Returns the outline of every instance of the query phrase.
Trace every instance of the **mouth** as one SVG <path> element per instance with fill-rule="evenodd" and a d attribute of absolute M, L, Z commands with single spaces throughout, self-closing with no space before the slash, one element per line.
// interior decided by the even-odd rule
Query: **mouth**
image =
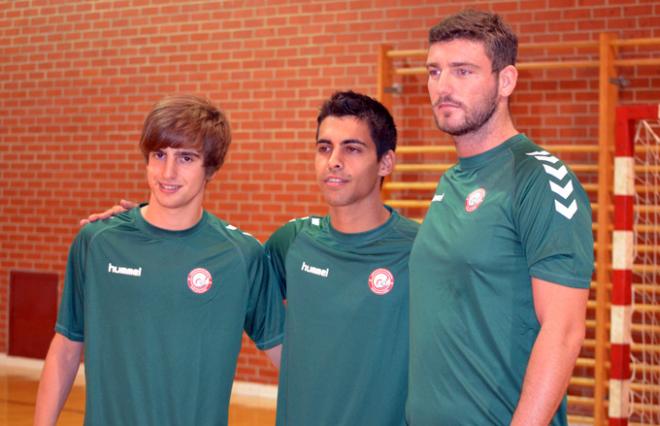
<path fill-rule="evenodd" d="M 335 176 L 328 176 L 323 179 L 323 183 L 329 186 L 333 187 L 340 186 L 348 182 L 348 180 L 346 179 Z"/>
<path fill-rule="evenodd" d="M 436 109 L 446 109 L 450 108 L 452 109 L 456 109 L 460 108 L 460 104 L 453 103 L 447 102 L 440 102 L 442 103 L 438 103 L 435 105 Z"/>
<path fill-rule="evenodd" d="M 461 108 L 462 104 L 459 102 L 452 99 L 448 97 L 444 97 L 437 100 L 433 103 L 433 107 L 438 109 L 449 108 Z"/>
<path fill-rule="evenodd" d="M 162 192 L 169 193 L 173 193 L 177 191 L 181 186 L 181 185 L 159 183 L 159 188 L 160 188 Z"/>

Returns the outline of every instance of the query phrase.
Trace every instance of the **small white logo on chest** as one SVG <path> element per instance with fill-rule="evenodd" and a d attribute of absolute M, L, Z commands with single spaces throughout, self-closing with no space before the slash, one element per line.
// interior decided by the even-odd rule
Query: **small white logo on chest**
<path fill-rule="evenodd" d="M 202 294 L 208 291 L 211 287 L 213 283 L 212 277 L 209 271 L 204 268 L 196 268 L 188 273 L 187 282 L 188 286 L 191 291 L 197 294 Z"/>
<path fill-rule="evenodd" d="M 386 294 L 391 291 L 394 285 L 394 277 L 392 273 L 387 269 L 383 268 L 378 268 L 371 273 L 369 277 L 369 286 L 372 292 L 378 295 L 382 295 Z"/>
<path fill-rule="evenodd" d="M 312 266 L 303 261 L 301 267 L 301 271 L 316 275 L 323 277 L 328 277 L 329 273 L 329 268 L 327 268 L 323 269 L 318 267 Z"/>
<path fill-rule="evenodd" d="M 485 199 L 486 195 L 486 192 L 484 188 L 480 188 L 470 193 L 467 197 L 465 204 L 465 208 L 466 212 L 470 213 L 476 210 Z"/>

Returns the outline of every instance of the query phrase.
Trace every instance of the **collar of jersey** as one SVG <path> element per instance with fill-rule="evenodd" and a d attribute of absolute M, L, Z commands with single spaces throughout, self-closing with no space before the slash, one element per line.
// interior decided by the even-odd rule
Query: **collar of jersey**
<path fill-rule="evenodd" d="M 514 144 L 526 139 L 526 137 L 523 133 L 519 133 L 503 142 L 503 143 L 487 151 L 470 157 L 459 158 L 459 164 L 462 169 L 471 169 L 478 168 L 485 164 L 493 161 L 493 159 L 509 149 Z"/>
<path fill-rule="evenodd" d="M 182 237 L 193 234 L 199 230 L 208 220 L 207 216 L 208 214 L 204 209 L 201 219 L 193 226 L 184 230 L 169 230 L 157 227 L 151 224 L 145 220 L 141 213 L 141 208 L 149 203 L 143 203 L 137 208 L 132 209 L 130 212 L 137 226 L 142 230 L 147 233 L 157 237 Z"/>
<path fill-rule="evenodd" d="M 378 227 L 368 231 L 356 233 L 344 233 L 339 231 L 332 227 L 329 216 L 325 216 L 323 220 L 328 229 L 331 236 L 336 240 L 345 244 L 349 244 L 353 243 L 360 244 L 380 238 L 381 235 L 394 225 L 397 219 L 398 215 L 390 206 L 385 205 L 385 208 L 390 212 L 390 216 L 385 223 Z"/>

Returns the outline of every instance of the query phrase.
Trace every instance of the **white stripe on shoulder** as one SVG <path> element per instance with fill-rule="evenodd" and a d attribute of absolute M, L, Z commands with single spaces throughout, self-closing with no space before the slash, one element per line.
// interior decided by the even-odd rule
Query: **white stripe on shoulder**
<path fill-rule="evenodd" d="M 300 220 L 306 220 L 310 217 L 308 216 L 304 216 L 306 217 L 297 218 L 293 218 L 288 221 L 290 222 L 294 222 Z"/>
<path fill-rule="evenodd" d="M 224 227 L 227 229 L 231 231 L 238 231 L 242 234 L 251 238 L 256 239 L 253 235 L 247 232 L 241 230 L 237 227 L 233 225 L 229 224 L 228 224 Z"/>
<path fill-rule="evenodd" d="M 541 162 L 550 164 L 542 164 L 545 174 L 549 176 L 548 181 L 551 192 L 559 196 L 561 198 L 554 198 L 554 203 L 555 211 L 570 221 L 577 211 L 578 207 L 574 194 L 574 189 L 572 180 L 569 176 L 567 183 L 563 183 L 564 179 L 568 174 L 568 170 L 558 158 L 545 151 L 533 151 L 525 154 Z"/>

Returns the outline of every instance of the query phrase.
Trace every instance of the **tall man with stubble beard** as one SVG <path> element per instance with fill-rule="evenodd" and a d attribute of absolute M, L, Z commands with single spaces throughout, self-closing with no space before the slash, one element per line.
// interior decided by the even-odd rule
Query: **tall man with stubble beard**
<path fill-rule="evenodd" d="M 586 304 L 593 267 L 593 242 L 589 199 L 574 174 L 556 157 L 536 145 L 515 128 L 507 106 L 518 77 L 516 68 L 517 38 L 496 14 L 468 10 L 447 18 L 430 30 L 427 64 L 429 93 L 437 127 L 453 137 L 459 160 L 441 179 L 413 247 L 410 260 L 411 302 L 411 356 L 407 418 L 410 425 L 567 425 L 565 392 L 584 337 Z"/>

